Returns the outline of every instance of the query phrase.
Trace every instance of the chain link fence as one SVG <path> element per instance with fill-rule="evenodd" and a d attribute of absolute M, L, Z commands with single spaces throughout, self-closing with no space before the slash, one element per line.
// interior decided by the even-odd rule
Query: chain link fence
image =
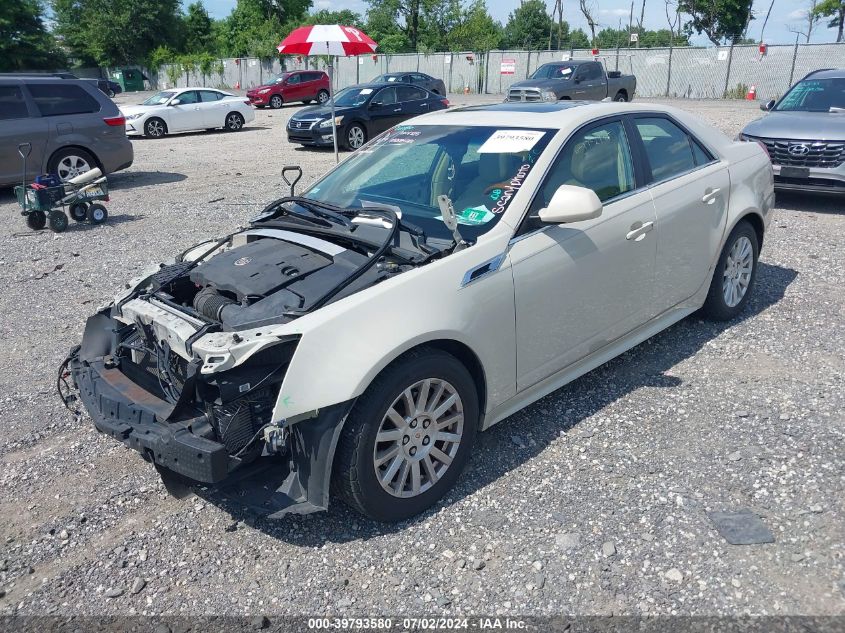
<path fill-rule="evenodd" d="M 758 46 L 654 48 L 621 48 L 601 51 L 594 57 L 591 50 L 547 51 L 507 51 L 436 53 L 382 54 L 338 59 L 334 75 L 334 90 L 370 80 L 385 72 L 416 71 L 442 78 L 449 93 L 483 93 L 503 96 L 513 83 L 528 78 L 541 64 L 569 59 L 599 59 L 607 69 L 635 75 L 637 79 L 637 96 L 705 99 L 744 98 L 753 85 L 757 98 L 766 100 L 779 97 L 795 82 L 812 70 L 845 67 L 845 44 L 825 44 L 769 45 L 763 53 Z M 245 90 L 260 85 L 283 71 L 310 69 L 328 70 L 328 59 L 291 56 L 282 61 L 247 58 L 220 60 L 211 75 L 204 76 L 196 69 L 186 70 L 179 66 L 164 66 L 149 74 L 153 88 L 181 87 L 199 85 Z"/>

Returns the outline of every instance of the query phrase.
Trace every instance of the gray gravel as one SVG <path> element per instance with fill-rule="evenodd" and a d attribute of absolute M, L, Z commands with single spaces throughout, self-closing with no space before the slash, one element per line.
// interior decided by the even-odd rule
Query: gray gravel
<path fill-rule="evenodd" d="M 467 472 L 441 505 L 419 518 L 395 525 L 373 524 L 338 503 L 327 513 L 270 522 L 228 511 L 194 497 L 178 501 L 167 495 L 152 469 L 130 451 L 95 432 L 88 419 L 69 416 L 54 395 L 55 370 L 68 348 L 80 339 L 85 318 L 143 268 L 204 238 L 220 235 L 254 215 L 266 201 L 281 194 L 280 166 L 301 163 L 306 183 L 333 164 L 331 152 L 294 149 L 284 140 L 283 125 L 295 106 L 257 113 L 257 121 L 239 133 L 204 133 L 135 141 L 135 166 L 112 177 L 111 219 L 105 227 L 74 226 L 64 235 L 28 231 L 8 191 L 0 192 L 0 284 L 0 337 L 4 342 L 0 375 L 0 408 L 4 431 L 0 445 L 0 614 L 115 614 L 505 614 L 845 614 L 845 563 L 843 559 L 843 380 L 845 340 L 845 217 L 841 201 L 780 195 L 777 215 L 764 247 L 757 289 L 746 316 L 729 324 L 712 324 L 693 316 L 481 435 Z M 774 535 L 775 543 L 732 546 L 717 532 L 708 514 L 743 510 L 754 513 Z M 759 112 L 746 103 L 681 102 L 732 136 Z"/>

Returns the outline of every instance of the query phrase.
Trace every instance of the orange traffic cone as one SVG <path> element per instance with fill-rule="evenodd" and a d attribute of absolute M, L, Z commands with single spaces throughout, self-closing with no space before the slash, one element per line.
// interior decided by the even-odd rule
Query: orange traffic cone
<path fill-rule="evenodd" d="M 747 94 L 746 96 L 746 100 L 756 100 L 756 88 L 753 84 L 749 89 Z"/>

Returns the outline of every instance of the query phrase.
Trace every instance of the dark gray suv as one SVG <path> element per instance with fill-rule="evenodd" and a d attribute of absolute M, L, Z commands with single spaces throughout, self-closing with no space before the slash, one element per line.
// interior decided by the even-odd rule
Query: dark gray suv
<path fill-rule="evenodd" d="M 22 162 L 17 147 L 23 143 L 31 143 L 31 152 L 27 160 L 27 181 L 42 173 L 57 173 L 64 181 L 97 166 L 106 174 L 130 167 L 133 161 L 133 148 L 125 133 L 125 121 L 116 105 L 93 84 L 85 81 L 52 77 L 18 76 L 0 76 L 0 187 L 21 182 Z"/>

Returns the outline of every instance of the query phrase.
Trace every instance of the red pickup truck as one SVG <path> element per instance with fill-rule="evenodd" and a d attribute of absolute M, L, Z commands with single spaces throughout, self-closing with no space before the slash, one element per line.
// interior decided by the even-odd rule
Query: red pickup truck
<path fill-rule="evenodd" d="M 284 103 L 295 102 L 302 102 L 306 104 L 316 101 L 322 104 L 329 100 L 329 79 L 327 73 L 320 71 L 293 71 L 281 74 L 266 84 L 247 91 L 247 96 L 251 104 L 259 108 L 267 106 L 276 109 L 281 108 Z"/>

